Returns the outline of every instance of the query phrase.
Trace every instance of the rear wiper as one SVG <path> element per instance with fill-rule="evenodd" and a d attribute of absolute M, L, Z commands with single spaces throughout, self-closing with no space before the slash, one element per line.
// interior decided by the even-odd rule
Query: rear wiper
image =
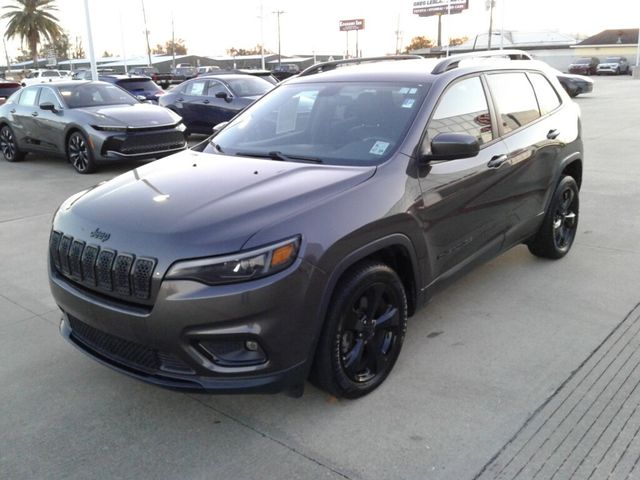
<path fill-rule="evenodd" d="M 275 160 L 286 161 L 302 162 L 315 163 L 324 163 L 321 159 L 314 157 L 295 155 L 291 155 L 285 154 L 279 151 L 272 151 L 268 152 L 237 152 L 236 155 L 239 156 L 243 156 L 261 158 L 267 158 Z"/>

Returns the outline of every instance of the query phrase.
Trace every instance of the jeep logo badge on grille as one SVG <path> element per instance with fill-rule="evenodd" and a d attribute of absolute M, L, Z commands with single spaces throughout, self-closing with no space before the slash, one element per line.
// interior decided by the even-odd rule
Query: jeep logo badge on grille
<path fill-rule="evenodd" d="M 98 228 L 97 228 L 89 234 L 91 237 L 102 241 L 103 242 L 107 241 L 110 237 L 110 233 L 104 232 L 102 231 Z"/>

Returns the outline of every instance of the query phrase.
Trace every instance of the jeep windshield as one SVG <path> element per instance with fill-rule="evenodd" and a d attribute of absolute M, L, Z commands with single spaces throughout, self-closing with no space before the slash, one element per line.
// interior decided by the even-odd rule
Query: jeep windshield
<path fill-rule="evenodd" d="M 338 165 L 376 165 L 389 158 L 403 140 L 423 101 L 430 85 L 424 83 L 366 82 L 310 83 L 282 85 L 257 102 L 233 120 L 202 149 L 205 153 L 247 156 L 288 161 L 312 161 Z"/>

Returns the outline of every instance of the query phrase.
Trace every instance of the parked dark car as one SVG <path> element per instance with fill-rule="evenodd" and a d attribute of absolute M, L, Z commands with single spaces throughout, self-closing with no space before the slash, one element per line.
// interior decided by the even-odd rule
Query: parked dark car
<path fill-rule="evenodd" d="M 182 117 L 189 133 L 199 133 L 210 134 L 215 125 L 230 120 L 240 111 L 273 88 L 272 84 L 260 78 L 252 76 L 239 74 L 215 74 L 190 80 L 173 89 L 160 98 L 160 105 L 168 108 Z"/>
<path fill-rule="evenodd" d="M 90 173 L 96 170 L 98 163 L 136 159 L 157 158 L 186 149 L 183 124 L 176 114 L 158 106 L 141 103 L 126 91 L 111 84 L 103 82 L 69 81 L 46 85 L 38 85 L 27 87 L 11 96 L 7 102 L 0 107 L 0 149 L 6 161 L 13 162 L 22 160 L 27 152 L 42 152 L 66 157 L 79 173 Z"/>
<path fill-rule="evenodd" d="M 140 100 L 145 100 L 157 104 L 159 99 L 165 94 L 165 91 L 152 80 L 148 77 L 143 76 L 119 74 L 113 74 L 109 75 L 99 75 L 99 79 L 100 81 L 112 83 L 126 90 Z"/>
<path fill-rule="evenodd" d="M 172 70 L 171 75 L 172 73 L 172 83 L 177 84 L 181 83 L 187 80 L 197 77 L 198 73 L 196 67 L 186 66 L 178 67 Z"/>
<path fill-rule="evenodd" d="M 0 105 L 4 104 L 7 99 L 14 93 L 22 88 L 21 84 L 18 82 L 7 80 L 3 78 L 0 81 Z"/>
<path fill-rule="evenodd" d="M 136 76 L 145 76 L 150 78 L 163 89 L 167 89 L 170 85 L 173 79 L 172 75 L 168 73 L 161 73 L 157 68 L 153 67 L 136 67 L 127 72 L 131 75 Z"/>
<path fill-rule="evenodd" d="M 589 58 L 580 58 L 575 61 L 569 65 L 568 71 L 570 74 L 589 75 L 595 75 L 597 72 L 597 68 L 599 64 L 599 59 L 595 57 L 591 57 Z"/>
<path fill-rule="evenodd" d="M 50 240 L 49 267 L 51 291 L 62 312 L 61 332 L 73 345 L 102 363 L 131 376 L 161 386 L 217 392 L 289 392 L 301 395 L 306 376 L 334 395 L 355 398 L 371 392 L 384 381 L 399 356 L 409 317 L 441 288 L 471 268 L 523 242 L 537 256 L 558 260 L 569 252 L 577 231 L 583 153 L 579 109 L 541 62 L 512 60 L 466 62 L 466 56 L 435 60 L 408 60 L 361 65 L 297 77 L 266 94 L 200 147 L 142 167 L 69 198 L 55 214 Z M 405 362 L 404 369 L 436 368 Z"/>
<path fill-rule="evenodd" d="M 298 65 L 294 64 L 281 64 L 274 67 L 272 71 L 272 75 L 280 81 L 300 73 L 300 69 Z"/>
<path fill-rule="evenodd" d="M 593 80 L 584 76 L 571 74 L 567 74 L 557 71 L 556 70 L 556 75 L 560 83 L 570 97 L 574 98 L 580 94 L 589 93 L 593 92 Z"/>
<path fill-rule="evenodd" d="M 248 69 L 232 69 L 230 70 L 219 70 L 214 73 L 208 74 L 208 76 L 213 75 L 218 76 L 220 75 L 237 74 L 249 75 L 259 77 L 267 81 L 273 85 L 277 85 L 279 81 L 276 77 L 275 78 L 270 70 Z M 204 76 L 203 74 L 198 76 Z"/>
<path fill-rule="evenodd" d="M 598 75 L 609 74 L 619 75 L 624 74 L 630 74 L 631 70 L 630 65 L 625 57 L 614 56 L 616 57 L 607 57 L 598 65 L 597 72 Z"/>

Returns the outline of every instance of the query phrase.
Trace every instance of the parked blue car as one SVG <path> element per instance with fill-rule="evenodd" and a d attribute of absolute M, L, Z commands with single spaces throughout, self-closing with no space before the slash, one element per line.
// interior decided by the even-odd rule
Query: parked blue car
<path fill-rule="evenodd" d="M 188 133 L 210 134 L 214 125 L 231 120 L 237 113 L 272 89 L 274 85 L 259 77 L 241 74 L 227 74 L 223 75 L 210 75 L 198 77 L 184 82 L 159 98 L 159 104 L 172 110 L 182 117 Z"/>
<path fill-rule="evenodd" d="M 99 80 L 115 84 L 129 92 L 140 100 L 150 101 L 152 103 L 157 104 L 160 97 L 165 94 L 165 91 L 150 78 L 145 76 L 141 76 L 120 74 L 114 74 L 110 75 L 99 75 Z"/>

